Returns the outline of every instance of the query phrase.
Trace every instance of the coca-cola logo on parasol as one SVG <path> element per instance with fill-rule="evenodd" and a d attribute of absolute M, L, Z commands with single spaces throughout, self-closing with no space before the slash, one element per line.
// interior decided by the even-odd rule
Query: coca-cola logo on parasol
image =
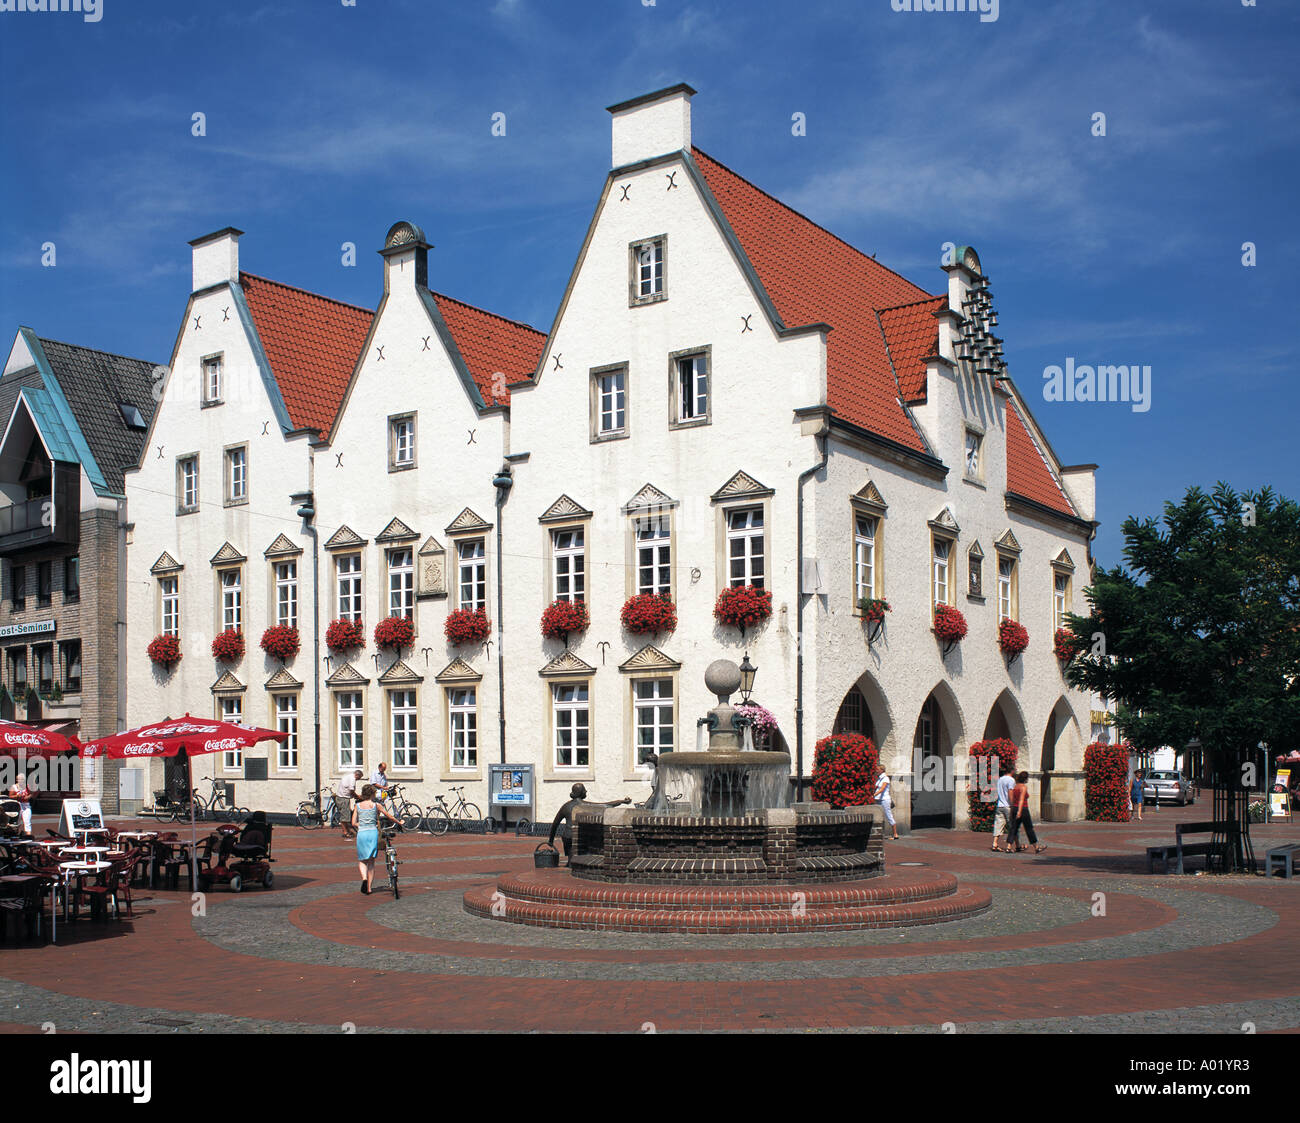
<path fill-rule="evenodd" d="M 46 739 L 35 733 L 10 733 L 6 732 L 3 736 L 5 745 L 21 745 L 39 747 L 46 743 Z"/>
<path fill-rule="evenodd" d="M 153 755 L 164 750 L 164 745 L 160 742 L 147 742 L 123 747 L 123 754 L 127 756 L 134 755 Z"/>
<path fill-rule="evenodd" d="M 218 727 L 211 724 L 200 724 L 184 722 L 179 722 L 150 728 L 143 728 L 137 731 L 137 735 L 142 737 L 153 736 L 163 737 L 172 736 L 188 733 L 214 733 L 218 731 Z"/>
<path fill-rule="evenodd" d="M 204 744 L 204 748 L 209 751 L 214 751 L 231 750 L 241 747 L 242 742 L 237 738 L 226 738 L 222 739 L 207 740 Z"/>

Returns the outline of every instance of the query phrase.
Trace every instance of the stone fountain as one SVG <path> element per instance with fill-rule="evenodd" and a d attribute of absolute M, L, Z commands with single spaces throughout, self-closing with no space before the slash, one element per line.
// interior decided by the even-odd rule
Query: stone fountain
<path fill-rule="evenodd" d="M 704 681 L 719 702 L 699 724 L 707 729 L 707 749 L 666 753 L 659 758 L 657 796 L 649 807 L 580 805 L 573 813 L 573 847 L 569 870 L 542 870 L 502 876 L 494 890 L 485 886 L 465 893 L 465 910 L 480 916 L 547 927 L 684 932 L 768 932 L 885 927 L 929 923 L 972 915 L 990 906 L 987 891 L 959 886 L 953 876 L 930 870 L 886 875 L 882 809 L 874 804 L 834 810 L 827 803 L 790 803 L 790 754 L 752 749 L 744 717 L 728 701 L 741 685 L 740 668 L 726 659 L 710 664 Z"/>

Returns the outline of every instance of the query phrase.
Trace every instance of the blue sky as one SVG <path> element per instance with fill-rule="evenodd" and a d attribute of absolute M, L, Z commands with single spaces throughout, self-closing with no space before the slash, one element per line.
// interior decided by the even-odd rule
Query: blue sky
<path fill-rule="evenodd" d="M 941 291 L 940 250 L 946 241 L 976 245 L 991 281 L 1010 368 L 1063 462 L 1099 462 L 1099 559 L 1118 561 L 1124 516 L 1153 514 L 1192 484 L 1271 485 L 1298 498 L 1296 300 L 1300 5 L 1273 0 L 1001 1 L 995 22 L 967 13 L 897 13 L 888 0 L 698 2 L 623 0 L 359 0 L 351 8 L 333 0 L 106 0 L 96 23 L 74 13 L 0 12 L 0 60 L 6 77 L 0 140 L 0 320 L 51 337 L 162 362 L 169 357 L 189 290 L 189 239 L 228 224 L 241 227 L 243 268 L 373 308 L 381 292 L 378 245 L 395 219 L 418 221 L 432 241 L 431 287 L 547 329 L 610 163 L 607 104 L 683 80 L 695 87 L 693 132 L 698 146 L 930 291 Z M 1151 365 L 1151 408 L 1043 401 L 1042 370 L 1065 361 Z M 358 266 L 341 265 L 341 243 L 356 242 Z M 56 243 L 57 266 L 41 267 L 43 242 Z M 506 113 L 506 137 L 491 136 L 493 113 Z M 191 135 L 193 113 L 206 113 L 206 137 Z M 791 136 L 794 112 L 806 114 L 807 136 Z M 1093 113 L 1106 113 L 1106 137 L 1091 135 Z M 1257 245 L 1257 266 L 1241 265 L 1245 241 Z"/>

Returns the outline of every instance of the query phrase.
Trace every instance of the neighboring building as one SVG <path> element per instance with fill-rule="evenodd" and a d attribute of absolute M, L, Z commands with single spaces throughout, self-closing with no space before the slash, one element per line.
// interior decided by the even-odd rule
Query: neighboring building
<path fill-rule="evenodd" d="M 538 817 L 549 817 L 579 779 L 597 800 L 647 794 L 648 755 L 695 745 L 697 720 L 713 703 L 702 683 L 709 661 L 748 653 L 760 670 L 755 697 L 778 716 L 782 742 L 811 773 L 816 739 L 836 729 L 872 735 L 894 779 L 902 822 L 964 824 L 969 744 L 996 735 L 1017 741 L 1044 807 L 1080 816 L 1089 699 L 1066 685 L 1051 647 L 1054 628 L 1077 605 L 1095 528 L 1093 465 L 1062 467 L 1003 366 L 988 283 L 974 250 L 957 251 L 939 294 L 928 293 L 836 238 L 692 146 L 689 87 L 679 86 L 613 107 L 613 164 L 549 336 L 429 291 L 429 248 L 418 226 L 398 222 L 385 240 L 383 303 L 371 313 L 238 273 L 237 231 L 196 242 L 194 292 L 151 444 L 168 445 L 128 477 L 136 535 L 130 563 L 133 618 L 159 621 L 131 637 L 132 718 L 215 712 L 297 731 L 296 749 L 271 747 L 265 772 L 249 759 L 213 762 L 218 776 L 268 776 L 275 784 L 236 792 L 239 803 L 289 811 L 317 780 L 308 733 L 318 711 L 322 782 L 382 759 L 422 805 L 453 782 L 487 808 L 487 764 L 502 758 L 536 767 Z M 718 592 L 734 583 L 771 591 L 773 618 L 744 638 L 712 616 Z M 637 592 L 668 593 L 679 619 L 671 635 L 632 637 L 619 623 L 622 604 Z M 256 649 L 262 630 L 281 616 L 292 557 L 302 651 L 282 666 Z M 365 621 L 366 650 L 312 661 L 313 634 L 341 615 Z M 554 599 L 585 601 L 592 624 L 566 641 L 542 639 L 538 619 Z M 454 646 L 442 634 L 449 611 L 483 606 L 493 623 L 488 642 Z M 373 624 L 391 613 L 411 617 L 417 638 L 399 659 L 374 649 Z M 143 655 L 148 636 L 173 625 L 187 657 L 170 675 L 157 672 Z M 217 665 L 207 650 L 217 626 L 240 623 L 250 651 L 236 666 Z M 936 603 L 962 609 L 970 635 L 946 655 L 931 631 Z M 238 404 L 208 388 L 212 357 L 253 373 Z M 1000 618 L 1026 625 L 1030 647 L 1009 665 L 996 643 Z M 321 553 L 313 574 L 310 546 L 289 495 L 311 491 Z M 887 598 L 893 609 L 870 643 L 860 599 Z M 243 447 L 244 499 L 232 500 L 229 452 Z M 319 582 L 320 610 L 311 620 L 307 574 Z"/>
<path fill-rule="evenodd" d="M 9 351 L 0 385 L 0 560 L 4 574 L 0 592 L 0 677 L 5 688 L 3 715 L 56 727 L 85 741 L 119 731 L 126 684 L 119 657 L 125 633 L 124 585 L 125 529 L 123 468 L 138 461 L 154 408 L 152 363 L 39 338 L 29 328 L 20 328 Z M 109 762 L 84 774 L 82 794 L 101 797 L 110 812 L 117 807 L 116 763 Z"/>

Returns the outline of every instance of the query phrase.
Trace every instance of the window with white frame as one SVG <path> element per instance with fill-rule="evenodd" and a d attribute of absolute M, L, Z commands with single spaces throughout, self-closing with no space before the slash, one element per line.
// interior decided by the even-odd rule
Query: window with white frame
<path fill-rule="evenodd" d="M 364 710 L 362 692 L 337 692 L 336 702 L 338 737 L 339 769 L 346 772 L 364 766 Z"/>
<path fill-rule="evenodd" d="M 864 599 L 878 599 L 876 573 L 877 521 L 875 517 L 856 513 L 854 523 L 854 604 L 858 604 Z"/>
<path fill-rule="evenodd" d="M 199 464 L 198 455 L 181 458 L 178 462 L 178 492 L 177 497 L 178 513 L 189 513 L 197 510 L 199 503 Z"/>
<path fill-rule="evenodd" d="M 277 765 L 281 771 L 291 771 L 299 768 L 299 745 L 298 741 L 299 721 L 298 694 L 294 693 L 274 695 L 277 730 L 289 734 L 286 740 L 277 744 Z"/>
<path fill-rule="evenodd" d="M 414 574 L 413 551 L 408 548 L 388 550 L 388 572 L 389 602 L 388 609 L 389 615 L 413 619 L 414 599 Z"/>
<path fill-rule="evenodd" d="M 453 769 L 476 769 L 478 765 L 477 748 L 477 722 L 476 691 L 474 687 L 449 689 L 448 697 L 450 764 Z"/>
<path fill-rule="evenodd" d="M 1006 619 L 1015 619 L 1015 593 L 1016 563 L 1015 558 L 1000 554 L 998 558 L 998 601 L 999 621 Z"/>
<path fill-rule="evenodd" d="M 221 720 L 236 724 L 243 724 L 243 695 L 226 695 L 219 698 L 219 715 Z M 224 750 L 222 756 L 222 766 L 224 771 L 243 771 L 243 749 L 238 747 L 232 750 Z"/>
<path fill-rule="evenodd" d="M 587 682 L 573 683 L 557 683 L 552 685 L 554 742 L 553 749 L 553 763 L 556 768 L 585 768 L 589 766 L 589 687 Z"/>
<path fill-rule="evenodd" d="M 952 592 L 951 569 L 953 542 L 948 539 L 934 535 L 933 540 L 932 575 L 932 596 L 934 605 L 950 605 Z"/>
<path fill-rule="evenodd" d="M 635 527 L 637 550 L 636 589 L 638 594 L 652 594 L 667 595 L 671 593 L 671 529 L 669 517 L 664 514 L 636 520 Z"/>
<path fill-rule="evenodd" d="M 392 418 L 389 423 L 390 471 L 413 467 L 416 463 L 416 420 L 413 414 Z"/>
<path fill-rule="evenodd" d="M 418 764 L 418 723 L 415 690 L 394 690 L 389 692 L 391 762 L 394 769 L 415 769 Z"/>
<path fill-rule="evenodd" d="M 223 630 L 243 629 L 242 572 L 241 567 L 219 570 L 221 606 L 221 625 Z"/>
<path fill-rule="evenodd" d="M 665 239 L 661 237 L 632 245 L 632 303 L 647 302 L 663 298 L 665 294 Z"/>
<path fill-rule="evenodd" d="M 275 619 L 277 625 L 296 628 L 298 624 L 298 586 L 297 563 L 293 560 L 274 563 L 275 579 Z"/>
<path fill-rule="evenodd" d="M 583 528 L 552 530 L 552 548 L 554 599 L 573 602 L 585 601 L 585 537 Z"/>
<path fill-rule="evenodd" d="M 675 361 L 676 373 L 673 390 L 674 422 L 679 425 L 707 421 L 709 416 L 709 383 L 708 356 L 702 353 L 677 357 Z"/>
<path fill-rule="evenodd" d="M 340 618 L 358 623 L 362 618 L 362 578 L 361 555 L 357 553 L 339 555 L 335 560 L 338 598 L 338 614 Z"/>
<path fill-rule="evenodd" d="M 225 478 L 226 504 L 231 505 L 247 503 L 248 497 L 247 447 L 241 446 L 226 450 L 225 457 L 226 470 Z"/>
<path fill-rule="evenodd" d="M 1070 578 L 1068 573 L 1054 572 L 1053 612 L 1054 618 L 1054 630 L 1066 627 L 1066 614 L 1070 609 Z"/>
<path fill-rule="evenodd" d="M 623 435 L 627 432 L 626 367 L 595 373 L 594 378 L 595 431 L 593 435 L 598 438 Z"/>
<path fill-rule="evenodd" d="M 457 544 L 458 582 L 458 607 L 474 611 L 485 610 L 487 596 L 485 540 L 481 538 L 461 540 Z"/>
<path fill-rule="evenodd" d="M 672 678 L 638 679 L 632 683 L 635 724 L 636 767 L 640 767 L 647 764 L 653 756 L 674 751 L 674 704 Z"/>
<path fill-rule="evenodd" d="M 203 404 L 216 404 L 222 400 L 223 390 L 223 358 L 220 354 L 206 358 L 202 362 L 203 396 Z"/>
<path fill-rule="evenodd" d="M 761 507 L 731 509 L 726 512 L 726 529 L 728 556 L 728 584 L 733 587 L 749 585 L 763 589 L 765 580 L 764 513 Z"/>
<path fill-rule="evenodd" d="M 160 602 L 160 629 L 163 634 L 179 637 L 180 632 L 179 625 L 180 619 L 179 580 L 178 576 L 164 576 L 159 578 Z"/>

